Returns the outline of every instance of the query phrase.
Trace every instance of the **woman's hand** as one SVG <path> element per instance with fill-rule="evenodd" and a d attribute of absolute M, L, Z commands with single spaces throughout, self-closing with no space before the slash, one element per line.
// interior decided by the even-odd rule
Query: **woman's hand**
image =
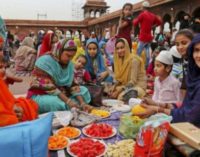
<path fill-rule="evenodd" d="M 115 91 L 111 93 L 110 97 L 114 99 L 118 99 L 117 98 L 120 92 L 116 90 Z"/>
<path fill-rule="evenodd" d="M 19 121 L 22 121 L 23 116 L 24 112 L 22 108 L 16 105 L 14 105 L 13 109 Z"/>
<path fill-rule="evenodd" d="M 89 113 L 95 108 L 87 104 L 82 104 L 84 105 L 81 105 L 82 110 Z"/>
<path fill-rule="evenodd" d="M 71 87 L 71 92 L 74 93 L 80 93 L 80 86 L 76 85 L 78 86 L 75 86 Z"/>
<path fill-rule="evenodd" d="M 70 99 L 71 100 L 67 102 L 67 105 L 71 106 L 69 107 L 71 108 L 75 108 L 73 107 L 77 108 L 81 108 L 80 107 L 77 103 Z"/>
<path fill-rule="evenodd" d="M 146 104 L 147 105 L 154 106 L 158 106 L 156 102 L 151 99 L 152 98 L 145 97 L 144 99 L 143 97 L 142 103 Z"/>
<path fill-rule="evenodd" d="M 155 106 L 151 106 L 144 104 L 142 104 L 140 105 L 146 109 L 146 111 L 142 113 L 136 114 L 133 116 L 139 116 L 141 118 L 147 118 L 154 114 L 158 111 L 159 107 Z"/>

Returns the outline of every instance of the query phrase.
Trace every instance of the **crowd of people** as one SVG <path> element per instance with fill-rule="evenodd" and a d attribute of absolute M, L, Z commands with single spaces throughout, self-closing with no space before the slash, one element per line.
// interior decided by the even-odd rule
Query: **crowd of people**
<path fill-rule="evenodd" d="M 16 74 L 23 74 L 30 73 L 32 78 L 29 89 L 27 92 L 27 98 L 22 98 L 16 99 L 9 90 L 9 83 L 22 82 L 23 80 L 15 76 L 11 76 L 6 73 L 7 63 L 7 57 L 5 54 L 4 48 L 6 41 L 3 36 L 0 38 L 0 126 L 5 126 L 28 120 L 36 119 L 39 114 L 54 111 L 58 111 L 69 110 L 74 107 L 89 112 L 94 107 L 90 104 L 92 95 L 86 86 L 89 84 L 94 84 L 105 88 L 103 95 L 108 98 L 117 99 L 127 102 L 131 98 L 142 98 L 142 106 L 147 110 L 137 116 L 145 118 L 157 113 L 164 113 L 172 116 L 174 123 L 179 122 L 189 122 L 200 128 L 200 104 L 199 100 L 200 88 L 200 45 L 199 18 L 195 17 L 195 22 L 191 25 L 187 22 L 188 18 L 186 17 L 174 35 L 168 40 L 162 29 L 156 36 L 152 34 L 153 29 L 158 26 L 163 26 L 163 22 L 161 18 L 149 11 L 150 3 L 146 0 L 143 4 L 143 11 L 135 18 L 132 17 L 133 8 L 131 3 L 126 3 L 122 9 L 122 14 L 120 18 L 118 30 L 115 36 L 114 51 L 110 53 L 106 47 L 110 37 L 105 37 L 100 40 L 92 33 L 90 38 L 83 43 L 78 37 L 68 39 L 58 31 L 38 32 L 38 37 L 36 41 L 32 35 L 25 37 L 18 47 L 13 57 L 14 63 L 14 67 Z M 130 34 L 133 28 L 139 26 L 140 30 L 138 36 L 133 41 Z M 12 43 L 10 32 L 8 35 L 10 45 L 18 43 Z"/>

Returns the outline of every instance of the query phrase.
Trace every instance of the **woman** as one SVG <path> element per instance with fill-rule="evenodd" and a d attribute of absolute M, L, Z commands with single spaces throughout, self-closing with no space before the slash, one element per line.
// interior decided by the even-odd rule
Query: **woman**
<path fill-rule="evenodd" d="M 34 100 L 39 104 L 39 112 L 42 113 L 52 111 L 67 110 L 73 107 L 82 108 L 89 107 L 86 104 L 90 102 L 90 96 L 87 89 L 83 87 L 79 87 L 78 85 L 73 85 L 74 73 L 74 67 L 71 61 L 76 52 L 77 48 L 73 40 L 65 40 L 61 42 L 58 42 L 56 46 L 54 51 L 50 54 L 45 55 L 41 57 L 36 61 L 35 68 L 33 72 L 33 76 L 34 78 L 32 82 L 28 93 L 28 97 L 30 97 Z"/>
<path fill-rule="evenodd" d="M 161 107 L 158 106 L 168 106 L 170 105 L 168 104 L 163 104 L 159 105 L 154 102 L 149 102 L 145 101 L 145 103 L 149 103 L 141 105 L 146 108 L 146 112 L 138 115 L 138 116 L 143 117 L 147 117 L 157 112 L 161 112 L 172 116 L 173 117 L 173 121 L 171 121 L 175 123 L 178 122 L 189 122 L 199 127 L 200 127 L 200 103 L 199 105 L 200 99 L 199 97 L 200 93 L 200 43 L 200 35 L 197 35 L 192 41 L 189 47 L 188 52 L 188 72 L 186 78 L 187 92 L 181 107 L 179 108 L 174 108 L 170 109 Z"/>
<path fill-rule="evenodd" d="M 111 76 L 109 76 L 109 72 L 105 65 L 105 63 L 102 55 L 100 51 L 99 46 L 96 39 L 90 39 L 87 41 L 86 48 L 86 57 L 87 59 L 86 70 L 90 73 L 92 81 L 99 83 L 104 82 L 112 82 L 112 80 L 113 80 Z"/>
<path fill-rule="evenodd" d="M 111 89 L 109 94 L 111 98 L 115 98 L 122 99 L 123 101 L 124 91 L 125 89 L 129 88 L 133 88 L 137 93 L 139 97 L 143 97 L 145 95 L 146 85 L 146 80 L 144 68 L 144 64 L 143 63 L 139 57 L 135 55 L 130 53 L 130 50 L 128 42 L 123 38 L 121 38 L 116 41 L 115 47 L 114 58 L 114 71 L 115 79 L 117 82 Z"/>
<path fill-rule="evenodd" d="M 20 98 L 17 99 L 12 95 L 2 77 L 2 75 L 0 75 L 1 76 L 0 79 L 0 127 L 6 126 L 8 125 L 15 124 L 19 122 L 31 120 L 36 119 L 38 115 L 38 106 L 34 101 L 30 99 Z"/>
<path fill-rule="evenodd" d="M 33 70 L 36 58 L 36 50 L 34 48 L 34 42 L 32 38 L 30 37 L 26 37 L 23 41 L 21 45 L 17 51 L 16 52 L 15 59 L 14 57 L 15 63 L 15 67 L 16 73 L 24 73 L 31 72 Z"/>
<path fill-rule="evenodd" d="M 41 47 L 38 48 L 38 57 L 40 57 L 44 55 L 48 52 L 51 52 L 53 49 L 53 45 L 58 41 L 58 37 L 53 33 L 47 33 L 44 37 L 42 42 Z"/>

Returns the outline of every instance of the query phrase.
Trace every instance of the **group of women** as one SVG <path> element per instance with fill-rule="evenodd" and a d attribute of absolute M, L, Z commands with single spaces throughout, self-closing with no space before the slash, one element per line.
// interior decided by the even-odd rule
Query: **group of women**
<path fill-rule="evenodd" d="M 84 110 L 90 110 L 91 106 L 89 105 L 91 98 L 87 88 L 74 82 L 74 64 L 72 61 L 77 51 L 77 45 L 75 41 L 70 39 L 63 39 L 65 40 L 58 41 L 51 50 L 40 56 L 37 60 L 32 74 L 33 78 L 27 95 L 28 98 L 34 100 L 37 104 L 39 108 L 38 114 L 52 111 L 69 110 L 74 107 Z M 114 75 L 112 76 L 107 66 L 101 51 L 99 45 L 95 39 L 89 39 L 86 44 L 85 51 L 81 51 L 81 55 L 85 54 L 87 61 L 85 68 L 90 74 L 92 82 L 95 83 L 110 82 L 112 85 L 107 92 L 108 97 L 110 98 L 123 100 L 128 88 L 131 89 L 137 93 L 137 96 L 141 98 L 145 96 L 146 84 L 146 77 L 144 65 L 140 57 L 130 52 L 129 44 L 125 39 L 121 38 L 116 41 L 113 59 L 114 65 Z M 200 35 L 196 35 L 188 47 L 187 54 L 188 66 L 186 78 L 187 92 L 183 104 L 180 108 L 166 109 L 151 105 L 147 100 L 143 106 L 147 109 L 146 112 L 139 116 L 147 117 L 158 112 L 163 112 L 173 116 L 173 122 L 177 122 L 188 121 L 200 127 L 200 119 L 199 112 L 200 108 L 198 95 L 200 90 L 199 85 L 200 65 L 199 61 L 200 55 Z M 77 90 L 70 90 L 75 87 Z M 181 44 L 185 45 L 184 40 Z M 180 47 L 178 51 L 182 51 Z"/>

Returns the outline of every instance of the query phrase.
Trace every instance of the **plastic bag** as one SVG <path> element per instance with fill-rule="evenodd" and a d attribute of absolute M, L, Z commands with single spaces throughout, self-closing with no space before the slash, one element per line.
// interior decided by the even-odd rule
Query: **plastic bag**
<path fill-rule="evenodd" d="M 163 155 L 163 150 L 167 137 L 170 126 L 170 122 L 172 119 L 172 117 L 164 114 L 158 114 L 151 116 L 148 121 L 147 120 L 141 128 L 136 139 L 136 144 L 134 149 L 135 155 L 133 156 L 138 157 L 162 157 Z"/>
<path fill-rule="evenodd" d="M 124 136 L 126 138 L 135 138 L 137 134 L 138 133 L 140 128 L 144 123 L 145 122 L 144 120 L 139 118 L 140 117 L 129 115 L 130 114 L 126 114 L 122 116 L 121 115 L 119 129 L 120 134 Z"/>

